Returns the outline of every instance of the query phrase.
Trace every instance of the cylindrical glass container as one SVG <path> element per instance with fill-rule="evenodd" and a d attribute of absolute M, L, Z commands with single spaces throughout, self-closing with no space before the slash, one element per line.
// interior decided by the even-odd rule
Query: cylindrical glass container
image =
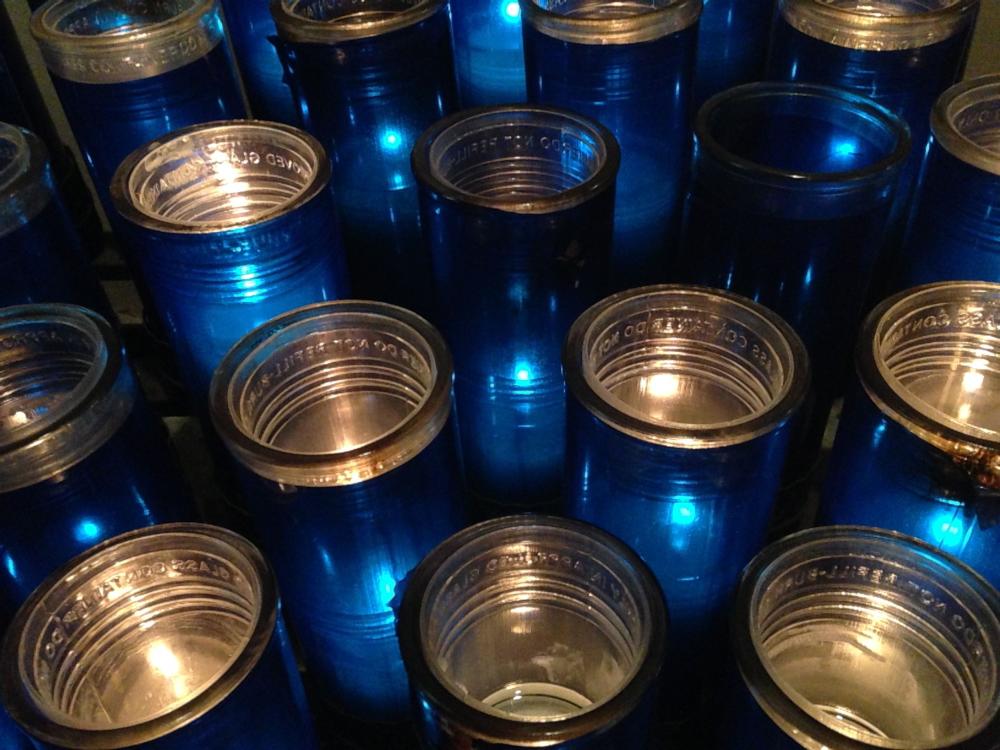
<path fill-rule="evenodd" d="M 856 363 L 860 383 L 848 399 L 834 446 L 821 509 L 821 519 L 830 523 L 856 523 L 893 529 L 924 540 L 964 561 L 995 585 L 1000 587 L 1000 508 L 996 494 L 1000 488 L 1000 285 L 976 282 L 949 282 L 915 288 L 885 301 L 870 315 L 860 335 Z"/>
<path fill-rule="evenodd" d="M 570 393 L 566 495 L 568 513 L 617 535 L 639 553 L 654 571 L 670 605 L 673 636 L 668 661 L 686 676 L 667 685 L 671 715 L 687 712 L 716 667 L 711 642 L 723 628 L 725 610 L 744 566 L 763 545 L 788 446 L 791 418 L 803 401 L 809 385 L 809 365 L 805 348 L 792 329 L 773 312 L 747 299 L 718 290 L 667 285 L 622 292 L 598 303 L 577 320 L 568 336 L 562 360 Z"/>
<path fill-rule="evenodd" d="M 38 42 L 62 104 L 105 207 L 112 214 L 108 191 L 114 172 L 122 160 L 136 148 L 168 132 L 197 123 L 245 116 L 245 107 L 228 46 L 218 0 L 50 0 L 32 15 L 31 31 Z"/>
<path fill-rule="evenodd" d="M 316 747 L 298 672 L 281 621 L 277 589 L 271 568 L 253 545 L 231 531 L 198 524 L 172 524 L 121 535 L 75 558 L 47 579 L 23 606 L 5 637 L 0 682 L 5 706 L 42 750 L 115 750 L 126 748 L 153 750 L 312 750 Z"/>
<path fill-rule="evenodd" d="M 704 6 L 699 23 L 699 36 L 693 95 L 693 111 L 697 110 L 710 97 L 734 86 L 760 80 L 763 76 L 775 0 L 704 0 Z"/>
<path fill-rule="evenodd" d="M 424 230 L 434 258 L 437 287 L 451 302 L 442 312 L 445 331 L 456 358 L 456 394 L 468 483 L 485 515 L 510 507 L 533 508 L 554 503 L 560 493 L 565 441 L 565 389 L 559 357 L 562 343 L 574 319 L 606 291 L 619 148 L 611 132 L 592 120 L 561 110 L 535 106 L 514 106 L 473 110 L 442 121 L 423 134 L 413 152 L 414 172 L 420 182 Z"/>
<path fill-rule="evenodd" d="M 191 518 L 192 511 L 170 460 L 164 432 L 144 403 L 114 330 L 94 312 L 68 305 L 37 305 L 0 308 L 0 499 L 6 509 L 0 523 L 0 629 L 14 610 L 45 577 L 68 559 L 107 537 L 154 523 Z"/>
<path fill-rule="evenodd" d="M 277 32 L 270 8 L 270 0 L 222 0 L 226 22 L 253 115 L 257 118 L 299 125 L 301 118 L 290 87 L 284 80 L 285 72 L 275 45 Z"/>
<path fill-rule="evenodd" d="M 974 279 L 1000 282 L 1000 75 L 992 75 L 960 83 L 947 91 L 937 102 L 931 116 L 932 135 L 913 207 L 907 240 L 896 270 L 897 286 L 904 287 L 936 281 Z"/>
<path fill-rule="evenodd" d="M 0 307 L 21 304 L 45 302 L 71 302 L 110 313 L 110 307 L 88 262 L 76 230 L 56 190 L 45 145 L 34 133 L 0 122 Z"/>
<path fill-rule="evenodd" d="M 662 595 L 648 567 L 624 543 L 585 523 L 545 516 L 522 515 L 497 519 L 465 529 L 440 545 L 420 563 L 408 581 L 400 613 L 400 642 L 413 693 L 414 714 L 425 747 L 431 750 L 533 747 L 609 750 L 645 747 L 667 641 L 667 617 Z"/>
<path fill-rule="evenodd" d="M 451 0 L 450 4 L 456 73 L 461 103 L 466 108 L 489 105 L 511 104 L 525 101 L 526 97 L 521 17 L 521 7 L 518 0 Z"/>
<path fill-rule="evenodd" d="M 165 322 L 189 392 L 203 405 L 214 370 L 230 347 L 250 330 L 290 309 L 346 295 L 347 284 L 333 198 L 329 185 L 331 170 L 326 152 L 315 138 L 290 126 L 258 121 L 233 121 L 194 126 L 148 144 L 127 157 L 115 175 L 111 197 L 124 220 L 122 231 Z"/>
<path fill-rule="evenodd" d="M 593 118 L 608 127 L 619 141 L 622 157 L 618 179 L 611 277 L 615 288 L 630 288 L 664 279 L 668 252 L 676 241 L 689 160 L 690 117 L 689 105 L 701 0 L 648 0 L 610 4 L 596 0 L 527 0 L 523 3 L 525 52 L 529 101 L 565 108 Z"/>
<path fill-rule="evenodd" d="M 367 0 L 364 4 L 302 0 L 271 0 L 288 70 L 308 126 L 324 143 L 333 157 L 335 186 L 355 296 L 392 302 L 425 314 L 434 309 L 430 263 L 421 235 L 417 188 L 410 167 L 410 154 L 417 137 L 424 129 L 458 107 L 446 0 Z"/>
<path fill-rule="evenodd" d="M 793 449 L 793 474 L 808 471 L 818 455 L 829 412 L 847 374 L 855 332 L 860 322 L 871 274 L 885 237 L 900 173 L 911 147 L 907 127 L 900 118 L 863 97 L 826 87 L 780 83 L 762 83 L 736 87 L 713 98 L 700 110 L 695 127 L 694 175 L 686 207 L 682 248 L 674 263 L 677 278 L 734 291 L 767 306 L 788 321 L 805 342 L 814 366 L 812 413 L 803 414 L 803 434 Z"/>
<path fill-rule="evenodd" d="M 416 314 L 384 303 L 348 301 L 305 307 L 269 322 L 240 341 L 223 361 L 212 384 L 211 411 L 216 428 L 241 466 L 245 498 L 278 573 L 290 617 L 310 671 L 323 693 L 344 711 L 367 721 L 400 722 L 407 716 L 407 684 L 395 634 L 393 602 L 398 584 L 431 548 L 462 526 L 462 489 L 452 412 L 452 363 L 441 334 Z"/>
<path fill-rule="evenodd" d="M 878 529 L 849 526 L 809 530 L 786 538 L 765 549 L 746 569 L 734 607 L 731 640 L 742 679 L 728 702 L 731 712 L 724 731 L 733 738 L 729 747 L 748 746 L 770 750 L 870 750 L 892 748 L 903 750 L 989 750 L 1000 742 L 1000 598 L 996 590 L 955 559 L 938 553 L 914 539 Z"/>

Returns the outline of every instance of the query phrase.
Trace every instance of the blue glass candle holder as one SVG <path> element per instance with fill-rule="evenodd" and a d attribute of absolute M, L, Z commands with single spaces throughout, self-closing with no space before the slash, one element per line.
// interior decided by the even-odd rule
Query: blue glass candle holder
<path fill-rule="evenodd" d="M 446 0 L 368 0 L 361 9 L 350 3 L 330 3 L 319 0 L 271 0 L 289 73 L 308 126 L 330 151 L 334 164 L 334 179 L 355 297 L 388 301 L 428 315 L 435 309 L 430 262 L 421 235 L 417 188 L 408 162 L 416 138 L 424 129 L 458 107 Z"/>
<path fill-rule="evenodd" d="M 565 437 L 565 387 L 558 353 L 573 320 L 606 291 L 619 149 L 613 134 L 596 122 L 566 111 L 534 106 L 475 109 L 440 122 L 422 135 L 413 152 L 413 169 L 421 185 L 423 226 L 433 254 L 437 288 L 450 302 L 442 312 L 445 332 L 456 359 L 456 395 L 468 484 L 479 500 L 477 513 L 488 515 L 506 507 L 535 508 L 554 503 L 560 493 Z"/>
<path fill-rule="evenodd" d="M 122 218 L 122 233 L 163 318 L 189 392 L 203 406 L 214 370 L 231 346 L 245 334 L 280 313 L 308 304 L 344 296 L 348 287 L 330 183 L 329 157 L 316 139 L 290 126 L 256 121 L 231 121 L 196 126 L 170 134 L 134 152 L 117 170 L 111 195 Z"/>
<path fill-rule="evenodd" d="M 612 12 L 600 0 L 524 0 L 525 55 L 529 101 L 562 107 L 595 119 L 608 127 L 619 141 L 622 155 L 617 187 L 614 246 L 611 274 L 615 288 L 628 288 L 662 280 L 665 275 L 667 254 L 676 240 L 689 160 L 690 118 L 689 106 L 701 0 L 645 0 L 621 5 Z"/>
<path fill-rule="evenodd" d="M 886 301 L 870 315 L 859 338 L 857 365 L 859 383 L 845 406 L 824 489 L 821 519 L 829 523 L 858 523 L 892 529 L 923 539 L 958 558 L 1000 587 L 1000 529 L 996 495 L 1000 485 L 1000 407 L 997 402 L 1000 342 L 1000 285 L 974 282 L 945 282 L 912 289 Z"/>
<path fill-rule="evenodd" d="M 649 568 L 624 543 L 585 523 L 545 516 L 522 515 L 497 519 L 468 528 L 445 541 L 421 562 L 407 583 L 400 614 L 400 641 L 413 692 L 414 717 L 425 748 L 436 750 L 461 747 L 481 749 L 523 747 L 594 750 L 647 747 L 652 712 L 667 643 L 667 617 L 662 595 Z"/>
<path fill-rule="evenodd" d="M 744 566 L 763 546 L 788 447 L 791 419 L 804 400 L 809 384 L 809 364 L 804 346 L 789 326 L 771 311 L 747 299 L 718 290 L 666 285 L 621 292 L 593 306 L 572 325 L 562 359 L 570 393 L 565 500 L 569 514 L 613 533 L 638 552 L 655 573 L 670 606 L 672 635 L 668 660 L 686 679 L 666 685 L 669 716 L 688 715 L 715 669 L 710 642 L 722 629 L 726 609 Z"/>
<path fill-rule="evenodd" d="M 731 641 L 742 679 L 727 701 L 728 715 L 722 722 L 729 747 L 748 746 L 777 750 L 823 747 L 832 750 L 872 750 L 889 747 L 985 750 L 1000 742 L 1000 594 L 966 566 L 914 539 L 878 529 L 846 526 L 809 530 L 786 538 L 768 547 L 746 568 L 732 615 Z"/>
<path fill-rule="evenodd" d="M 46 148 L 40 139 L 31 132 L 0 122 L 0 307 L 13 305 L 46 302 L 70 302 L 109 312 L 110 307 L 88 262 L 79 237 L 55 187 Z"/>
<path fill-rule="evenodd" d="M 197 524 L 171 524 L 124 534 L 84 553 L 50 576 L 21 608 L 4 641 L 0 688 L 5 706 L 36 743 L 38 750 L 73 750 L 109 748 L 156 750 L 316 750 L 316 745 L 306 708 L 304 692 L 282 623 L 275 575 L 257 549 L 243 538 L 225 529 Z"/>
<path fill-rule="evenodd" d="M 774 8 L 774 0 L 705 0 L 699 24 L 699 34 L 693 98 L 693 111 L 697 111 L 710 97 L 734 86 L 761 80 L 763 76 Z"/>
<path fill-rule="evenodd" d="M 814 367 L 813 396 L 794 450 L 795 473 L 809 470 L 818 455 L 829 413 L 848 373 L 855 331 L 860 322 L 871 275 L 885 238 L 900 174 L 911 147 L 907 127 L 901 119 L 863 97 L 826 87 L 779 83 L 759 83 L 738 87 L 712 98 L 701 110 L 696 121 L 693 176 L 686 208 L 681 250 L 674 259 L 675 275 L 686 281 L 731 290 L 771 308 L 791 324 L 804 341 Z"/>
<path fill-rule="evenodd" d="M 257 118 L 297 125 L 301 123 L 301 117 L 290 87 L 286 82 L 284 67 L 276 47 L 277 30 L 270 9 L 270 0 L 222 0 L 226 23 L 253 115 Z"/>
<path fill-rule="evenodd" d="M 105 208 L 112 214 L 108 191 L 114 172 L 124 158 L 135 149 L 168 132 L 198 123 L 246 116 L 246 111 L 225 33 L 218 0 L 154 0 L 150 2 L 117 2 L 113 0 L 51 0 L 34 12 L 30 28 L 39 45 L 63 107 Z"/>
<path fill-rule="evenodd" d="M 516 0 L 451 0 L 450 7 L 454 47 L 455 69 L 461 102 L 465 108 L 523 102 L 526 98 L 524 60 L 520 3 Z"/>
<path fill-rule="evenodd" d="M 82 308 L 65 305 L 36 305 L 2 308 L 0 315 L 0 494 L 5 507 L 18 510 L 5 513 L 0 528 L 0 627 L 38 584 L 64 561 L 112 535 L 155 523 L 190 518 L 193 510 L 176 477 L 162 425 L 156 422 L 142 399 L 115 332 L 100 316 Z"/>
<path fill-rule="evenodd" d="M 212 386 L 211 411 L 215 426 L 240 465 L 244 496 L 278 572 L 291 621 L 310 671 L 325 698 L 347 713 L 368 722 L 401 722 L 407 717 L 407 683 L 396 637 L 393 604 L 398 584 L 430 549 L 462 526 L 462 489 L 452 411 L 452 368 L 450 355 L 439 333 L 416 314 L 384 303 L 347 301 L 306 307 L 271 321 L 239 342 L 221 364 Z"/>
<path fill-rule="evenodd" d="M 920 179 L 904 250 L 897 265 L 897 286 L 903 288 L 934 281 L 975 279 L 1000 282 L 1000 153 L 995 146 L 1000 140 L 1000 74 L 963 82 L 946 91 L 938 101 L 931 115 L 932 134 Z"/>

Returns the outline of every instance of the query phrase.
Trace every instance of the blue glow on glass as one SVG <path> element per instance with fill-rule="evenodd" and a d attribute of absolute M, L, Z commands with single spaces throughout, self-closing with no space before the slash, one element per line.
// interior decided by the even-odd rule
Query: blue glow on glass
<path fill-rule="evenodd" d="M 880 445 L 886 432 L 887 426 L 885 422 L 881 422 L 875 429 L 873 433 L 872 445 L 876 448 Z"/>
<path fill-rule="evenodd" d="M 693 502 L 674 502 L 671 507 L 671 517 L 670 515 L 671 524 L 681 526 L 689 526 L 695 523 L 698 517 L 697 511 L 697 507 Z"/>
<path fill-rule="evenodd" d="M 834 141 L 831 145 L 831 150 L 834 156 L 840 159 L 852 160 L 859 152 L 859 145 L 856 140 L 846 139 Z"/>
<path fill-rule="evenodd" d="M 18 573 L 16 564 L 14 560 L 8 553 L 4 553 L 4 565 L 11 578 L 15 579 L 18 577 Z"/>
<path fill-rule="evenodd" d="M 380 142 L 384 151 L 397 152 L 404 146 L 404 139 L 398 131 L 392 129 L 388 129 L 383 132 L 380 138 Z"/>
<path fill-rule="evenodd" d="M 502 13 L 505 20 L 509 23 L 516 23 L 520 21 L 521 13 L 519 2 L 516 0 L 506 0 L 502 4 Z"/>
<path fill-rule="evenodd" d="M 965 532 L 965 525 L 959 514 L 960 510 L 953 507 L 947 509 L 931 517 L 929 530 L 930 538 L 939 546 L 946 549 L 959 547 L 963 544 Z"/>
<path fill-rule="evenodd" d="M 532 379 L 533 373 L 531 366 L 526 363 L 516 363 L 514 370 L 514 376 L 517 381 L 521 383 L 527 383 Z"/>
<path fill-rule="evenodd" d="M 93 543 L 102 537 L 102 526 L 92 519 L 82 519 L 76 526 L 74 530 L 74 536 L 77 541 L 84 544 Z"/>

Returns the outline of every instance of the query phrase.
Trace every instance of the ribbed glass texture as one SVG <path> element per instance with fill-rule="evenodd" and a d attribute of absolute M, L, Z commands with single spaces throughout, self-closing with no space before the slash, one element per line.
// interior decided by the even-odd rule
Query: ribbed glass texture
<path fill-rule="evenodd" d="M 284 80 L 284 68 L 276 48 L 277 30 L 271 13 L 269 0 L 222 0 L 226 22 L 253 116 L 257 118 L 297 125 L 301 119 L 291 89 Z"/>
<path fill-rule="evenodd" d="M 460 747 L 482 750 L 521 747 L 600 750 L 646 747 L 669 628 L 662 596 L 649 569 L 619 541 L 586 524 L 547 516 L 524 515 L 496 519 L 464 530 L 437 547 L 409 577 L 400 612 L 400 641 L 413 692 L 414 714 L 425 749 L 438 750 Z"/>
<path fill-rule="evenodd" d="M 931 118 L 932 135 L 913 207 L 907 239 L 896 270 L 897 286 L 901 288 L 934 281 L 975 279 L 1000 282 L 1000 74 L 967 81 L 949 89 L 937 102 Z"/>
<path fill-rule="evenodd" d="M 35 740 L 39 750 L 75 750 L 85 748 L 141 748 L 151 750 L 227 750 L 315 750 L 316 745 L 297 668 L 283 625 L 272 571 L 253 545 L 229 531 L 196 524 L 171 524 L 124 534 L 79 556 L 48 578 L 20 610 L 4 642 L 3 693 L 5 706 Z"/>
<path fill-rule="evenodd" d="M 479 513 L 492 513 L 499 507 L 535 508 L 555 502 L 560 492 L 565 436 L 565 389 L 559 357 L 562 342 L 574 319 L 601 296 L 606 287 L 614 205 L 614 182 L 620 156 L 613 136 L 599 124 L 571 113 L 540 107 L 506 107 L 462 113 L 435 125 L 423 135 L 414 150 L 414 171 L 420 181 L 424 230 L 433 254 L 437 288 L 450 302 L 442 312 L 445 332 L 456 359 L 456 397 L 468 484 L 481 502 Z"/>
<path fill-rule="evenodd" d="M 462 106 L 466 108 L 480 106 L 519 103 L 526 99 L 521 17 L 521 7 L 518 0 L 450 0 L 456 73 Z"/>
<path fill-rule="evenodd" d="M 695 69 L 693 101 L 693 112 L 715 94 L 737 85 L 760 80 L 763 75 L 775 0 L 705 0 L 699 23 L 697 59 Z"/>
<path fill-rule="evenodd" d="M 164 431 L 145 405 L 115 334 L 105 321 L 84 308 L 59 305 L 7 307 L 0 314 L 0 497 L 8 510 L 0 526 L 0 624 L 4 623 L 34 588 L 60 564 L 105 538 L 142 526 L 190 517 L 193 511 L 170 462 Z"/>
<path fill-rule="evenodd" d="M 1000 484 L 1000 408 L 997 404 L 998 356 L 1000 349 L 1000 286 L 952 282 L 921 287 L 887 301 L 873 312 L 861 335 L 857 363 L 860 382 L 848 400 L 832 454 L 820 516 L 827 523 L 857 523 L 893 529 L 924 540 L 936 548 L 955 556 L 1000 587 L 1000 514 L 996 503 Z"/>
<path fill-rule="evenodd" d="M 161 0 L 123 3 L 112 0 L 51 0 L 32 15 L 32 32 L 40 45 L 61 102 L 105 208 L 112 213 L 108 192 L 114 172 L 123 159 L 138 147 L 173 130 L 208 121 L 244 117 L 246 112 L 217 0 Z"/>
<path fill-rule="evenodd" d="M 884 241 L 899 176 L 910 147 L 907 128 L 899 118 L 865 98 L 830 88 L 799 84 L 767 83 L 738 87 L 712 98 L 702 109 L 696 121 L 693 178 L 687 203 L 681 252 L 675 258 L 676 276 L 687 281 L 732 290 L 771 308 L 789 322 L 805 342 L 815 369 L 812 413 L 804 413 L 803 434 L 794 449 L 796 474 L 808 469 L 817 456 L 831 406 L 848 374 L 850 355 L 873 268 Z"/>
<path fill-rule="evenodd" d="M 289 615 L 311 674 L 324 697 L 347 713 L 368 721 L 397 722 L 407 719 L 407 684 L 395 632 L 394 600 L 400 582 L 429 550 L 460 527 L 463 519 L 460 471 L 451 410 L 451 361 L 441 337 L 423 319 L 402 309 L 377 303 L 342 302 L 304 308 L 267 324 L 234 347 L 213 382 L 212 415 L 219 432 L 242 465 L 241 478 L 246 501 L 277 570 Z"/>
<path fill-rule="evenodd" d="M 213 372 L 229 348 L 246 333 L 275 316 L 300 306 L 346 295 L 347 283 L 333 197 L 329 188 L 330 166 L 324 149 L 314 138 L 292 127 L 274 123 L 234 121 L 197 126 L 169 135 L 131 154 L 114 177 L 113 198 L 121 216 L 124 236 L 163 317 L 188 391 L 202 408 Z"/>
<path fill-rule="evenodd" d="M 77 231 L 56 190 L 46 148 L 39 138 L 31 132 L 0 122 L 0 306 L 46 302 L 69 302 L 108 312 L 109 306 L 89 265 Z"/>
<path fill-rule="evenodd" d="M 408 162 L 415 140 L 426 127 L 458 108 L 447 6 L 444 0 L 372 0 L 360 11 L 351 4 L 309 2 L 305 0 L 281 0 L 272 3 L 289 70 L 308 127 L 329 149 L 334 165 L 334 185 L 344 233 L 354 294 L 359 298 L 387 301 L 429 315 L 434 309 L 430 263 L 421 235 L 417 188 Z"/>
<path fill-rule="evenodd" d="M 871 527 L 839 526 L 814 529 L 787 537 L 764 550 L 746 569 L 733 610 L 731 642 L 741 676 L 724 700 L 723 747 L 743 747 L 751 737 L 753 746 L 773 750 L 873 750 L 877 748 L 981 750 L 994 747 L 1000 738 L 1000 664 L 1000 598 L 996 590 L 953 557 L 939 553 L 915 539 Z"/>
<path fill-rule="evenodd" d="M 572 396 L 569 409 L 566 501 L 569 514 L 609 531 L 637 551 L 652 568 L 668 600 L 672 633 L 667 659 L 686 679 L 666 683 L 668 713 L 675 719 L 687 717 L 718 665 L 711 643 L 724 633 L 724 614 L 743 566 L 761 549 L 788 447 L 790 419 L 805 398 L 809 379 L 807 354 L 795 333 L 772 312 L 741 297 L 699 287 L 661 286 L 622 292 L 592 307 L 575 323 L 566 343 L 564 368 Z"/>
<path fill-rule="evenodd" d="M 525 56 L 529 101 L 564 108 L 593 118 L 612 130 L 621 145 L 622 157 L 617 186 L 612 282 L 616 288 L 628 288 L 663 280 L 669 251 L 676 242 L 689 159 L 690 99 L 700 8 L 699 0 L 644 0 L 622 4 L 609 13 L 607 5 L 593 0 L 527 0 L 524 11 Z"/>

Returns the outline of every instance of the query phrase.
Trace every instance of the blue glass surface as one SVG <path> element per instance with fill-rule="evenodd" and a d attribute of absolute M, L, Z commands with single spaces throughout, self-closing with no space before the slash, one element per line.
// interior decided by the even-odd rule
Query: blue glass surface
<path fill-rule="evenodd" d="M 820 518 L 823 523 L 867 525 L 894 530 L 925 540 L 936 548 L 960 559 L 996 586 L 1000 586 L 1000 519 L 995 492 L 978 485 L 969 474 L 942 451 L 917 437 L 881 412 L 858 384 L 854 389 L 846 405 L 830 461 L 828 477 L 824 486 Z"/>
<path fill-rule="evenodd" d="M 2 54 L 0 54 L 0 120 L 24 127 L 30 127 L 31 123 L 19 93 L 16 81 Z"/>
<path fill-rule="evenodd" d="M 257 118 L 297 125 L 301 119 L 290 88 L 284 81 L 284 69 L 274 44 L 277 32 L 268 0 L 222 0 L 226 22 L 253 116 Z"/>
<path fill-rule="evenodd" d="M 113 536 L 149 525 L 192 519 L 194 512 L 171 460 L 164 429 L 139 396 L 126 420 L 108 441 L 85 459 L 51 479 L 0 495 L 5 507 L 19 510 L 5 514 L 0 525 L 0 624 L 10 618 L 22 602 L 50 573 L 76 555 Z"/>
<path fill-rule="evenodd" d="M 431 16 L 409 26 L 375 36 L 326 44 L 284 43 L 284 50 L 306 124 L 330 152 L 334 167 L 334 182 L 355 298 L 392 302 L 432 318 L 433 302 L 431 265 L 421 236 L 417 188 L 410 167 L 410 154 L 417 136 L 427 127 L 457 107 L 447 6 L 443 5 Z"/>
<path fill-rule="evenodd" d="M 675 260 L 675 272 L 680 279 L 737 292 L 771 308 L 790 323 L 806 344 L 814 371 L 812 415 L 803 415 L 805 435 L 796 443 L 794 463 L 808 470 L 818 453 L 829 412 L 849 370 L 851 349 L 876 260 L 884 242 L 900 170 L 910 145 L 902 122 L 863 98 L 825 88 L 789 86 L 785 84 L 752 84 L 734 90 L 702 109 L 696 128 L 693 176 L 685 211 L 682 248 Z"/>
<path fill-rule="evenodd" d="M 763 77 L 774 4 L 774 0 L 705 0 L 699 24 L 698 48 L 693 97 L 693 112 L 713 95 L 736 85 L 759 80 Z"/>
<path fill-rule="evenodd" d="M 53 82 L 102 201 L 109 215 L 114 215 L 108 193 L 113 174 L 125 157 L 137 148 L 174 130 L 198 123 L 244 117 L 246 112 L 227 44 L 221 42 L 203 57 L 182 67 L 160 75 L 126 82 L 100 84 L 71 81 L 52 74 Z"/>
<path fill-rule="evenodd" d="M 524 59 L 522 39 L 521 9 L 518 0 L 450 0 L 456 74 L 462 106 L 466 108 L 496 104 L 510 104 L 526 101 Z"/>
<path fill-rule="evenodd" d="M 560 107 L 592 117 L 610 129 L 621 144 L 622 160 L 617 185 L 614 248 L 611 270 L 613 287 L 621 289 L 640 286 L 665 279 L 667 257 L 676 242 L 689 163 L 690 97 L 698 30 L 696 23 L 682 30 L 651 41 L 622 44 L 589 44 L 564 41 L 546 34 L 526 21 L 524 37 L 529 101 Z"/>
<path fill-rule="evenodd" d="M 6 710 L 0 707 L 0 746 L 7 750 L 33 750 L 35 747 L 30 741 L 21 731 L 14 721 L 10 718 Z"/>
<path fill-rule="evenodd" d="M 790 431 L 788 424 L 757 438 L 734 446 L 711 449 L 683 449 L 641 441 L 611 428 L 575 400 L 569 399 L 566 502 L 569 514 L 609 531 L 634 549 L 652 569 L 666 596 L 670 617 L 667 662 L 672 677 L 664 682 L 664 709 L 672 720 L 689 718 L 692 707 L 700 702 L 725 653 L 713 643 L 724 642 L 727 606 L 744 567 L 764 545 L 770 514 L 780 482 Z"/>
<path fill-rule="evenodd" d="M 309 669 L 324 697 L 351 715 L 368 721 L 399 722 L 408 719 L 408 685 L 395 632 L 394 602 L 399 584 L 430 550 L 462 526 L 462 493 L 457 462 L 457 441 L 452 424 L 447 426 L 420 454 L 399 467 L 370 480 L 346 486 L 324 488 L 280 487 L 247 471 L 240 472 L 246 499 L 278 576 L 286 610 Z"/>

